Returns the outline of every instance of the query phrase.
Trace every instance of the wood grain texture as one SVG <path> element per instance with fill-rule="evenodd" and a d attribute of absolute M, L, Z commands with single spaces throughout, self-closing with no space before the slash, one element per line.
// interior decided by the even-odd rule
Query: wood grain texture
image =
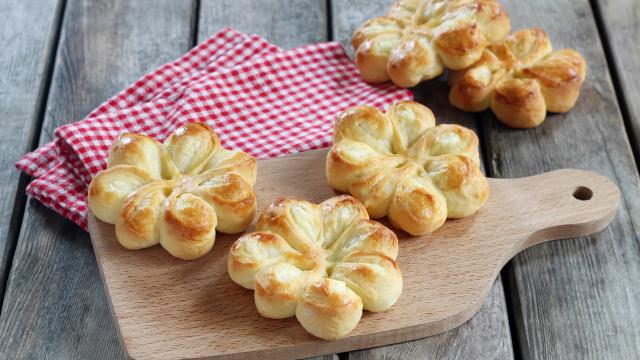
<path fill-rule="evenodd" d="M 256 34 L 264 37 L 269 41 L 283 48 L 290 48 L 298 46 L 327 40 L 327 15 L 326 2 L 321 0 L 201 0 L 200 5 L 200 12 L 198 34 L 198 41 L 203 40 L 223 27 L 230 27 L 243 32 Z"/>
<path fill-rule="evenodd" d="M 472 358 L 499 359 L 513 358 L 514 355 L 502 282 L 499 275 L 485 303 L 474 319 L 455 329 L 440 335 L 403 344 L 360 351 L 349 355 L 355 358 L 377 358 L 394 357 L 398 355 L 410 358 L 457 358 L 461 359 Z M 355 28 L 368 19 L 386 13 L 391 1 L 383 0 L 372 1 L 368 0 L 333 0 L 331 4 L 333 33 L 335 40 L 340 41 L 352 57 L 351 35 Z M 416 100 L 432 109 L 439 123 L 456 123 L 478 131 L 473 114 L 465 113 L 450 106 L 448 102 L 448 86 L 442 78 L 419 85 L 412 89 Z"/>
<path fill-rule="evenodd" d="M 218 234 L 212 251 L 200 259 L 185 261 L 175 258 L 158 246 L 138 251 L 125 250 L 116 240 L 114 226 L 101 222 L 90 216 L 89 224 L 92 241 L 113 308 L 128 354 L 136 359 L 208 358 L 221 357 L 240 359 L 255 357 L 276 359 L 318 355 L 377 346 L 439 334 L 465 322 L 478 311 L 501 268 L 513 255 L 528 247 L 544 241 L 590 234 L 603 230 L 615 214 L 620 192 L 611 181 L 597 174 L 576 170 L 562 170 L 517 180 L 490 179 L 491 197 L 480 211 L 468 218 L 451 220 L 433 234 L 415 237 L 396 229 L 400 247 L 397 261 L 403 273 L 403 292 L 397 303 L 388 311 L 380 313 L 365 312 L 358 326 L 347 337 L 334 341 L 324 341 L 309 334 L 292 318 L 277 320 L 263 318 L 256 312 L 252 293 L 236 284 L 227 276 L 227 256 L 230 246 L 239 236 Z M 335 195 L 325 178 L 325 161 L 328 150 L 324 149 L 258 162 L 258 177 L 255 187 L 259 209 L 264 209 L 277 197 L 303 198 L 316 203 Z M 581 187 L 587 187 L 592 193 L 588 200 L 576 199 L 575 190 Z"/>
<path fill-rule="evenodd" d="M 26 152 L 30 150 L 40 119 L 42 105 L 46 98 L 47 81 L 56 43 L 56 33 L 63 1 L 50 1 L 46 0 L 27 2 L 19 0 L 4 1 L 0 9 L 0 46 L 3 50 L 0 57 L 0 118 L 3 122 L 0 131 L 0 211 L 3 215 L 0 219 L 0 300 L 3 295 L 10 262 L 24 209 L 25 198 L 23 194 L 25 184 L 20 181 L 20 173 L 15 170 L 14 163 Z"/>
<path fill-rule="evenodd" d="M 610 58 L 613 62 L 608 65 L 615 69 L 617 76 L 614 80 L 618 82 L 622 97 L 621 105 L 628 122 L 631 140 L 635 143 L 636 161 L 640 155 L 640 102 L 636 99 L 640 99 L 640 43 L 637 39 L 640 29 L 640 2 L 633 0 L 596 0 L 592 2 L 595 6 L 594 11 L 598 11 L 602 22 L 603 40 L 609 44 Z"/>
<path fill-rule="evenodd" d="M 504 1 L 515 29 L 539 25 L 548 32 L 554 48 L 573 47 L 583 54 L 588 64 L 587 77 L 575 109 L 566 114 L 553 114 L 537 129 L 522 131 L 508 129 L 500 124 L 489 114 L 484 114 L 485 144 L 490 162 L 487 166 L 492 177 L 515 177 L 529 175 L 564 167 L 572 167 L 593 170 L 615 180 L 620 187 L 623 195 L 617 215 L 606 231 L 584 238 L 542 245 L 524 252 L 513 261 L 514 304 L 520 343 L 524 358 L 541 359 L 569 358 L 592 359 L 633 359 L 640 353 L 640 276 L 640 192 L 638 176 L 615 97 L 602 48 L 589 2 L 585 0 Z"/>
<path fill-rule="evenodd" d="M 327 40 L 327 14 L 326 1 L 318 0 L 211 0 L 200 0 L 197 41 L 202 41 L 224 27 L 230 27 L 246 33 L 260 35 L 273 44 L 285 49 L 303 45 Z M 336 358 L 337 355 L 326 355 L 321 358 L 326 360 Z"/>
<path fill-rule="evenodd" d="M 17 246 L 0 320 L 0 358 L 97 358 L 112 359 L 124 356 L 109 309 L 88 234 L 33 200 L 27 203 L 23 224 Z M 145 73 L 185 52 L 191 43 L 190 24 L 192 1 L 163 0 L 127 1 L 108 1 L 70 0 L 66 7 L 60 45 L 57 53 L 40 143 L 50 140 L 54 128 L 64 123 L 78 120 L 103 101 Z M 35 18 L 30 25 L 40 26 Z M 28 62 L 32 59 L 15 59 L 20 62 Z M 31 12 L 36 5 L 30 2 Z"/>

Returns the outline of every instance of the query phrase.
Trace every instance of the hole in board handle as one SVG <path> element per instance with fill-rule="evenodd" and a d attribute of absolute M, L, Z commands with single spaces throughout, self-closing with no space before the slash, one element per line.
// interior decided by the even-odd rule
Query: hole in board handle
<path fill-rule="evenodd" d="M 573 193 L 573 197 L 578 200 L 585 201 L 586 201 L 591 199 L 593 195 L 593 191 L 587 187 L 583 186 L 578 186 Z"/>

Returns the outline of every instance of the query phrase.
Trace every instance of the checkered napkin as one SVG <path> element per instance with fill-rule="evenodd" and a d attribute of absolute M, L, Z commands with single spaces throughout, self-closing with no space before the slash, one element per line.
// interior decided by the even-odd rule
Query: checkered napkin
<path fill-rule="evenodd" d="M 333 125 L 336 114 L 348 107 L 365 104 L 383 108 L 396 100 L 412 99 L 412 93 L 389 84 L 375 85 L 364 83 L 339 42 L 321 43 L 284 51 L 255 35 L 246 35 L 230 29 L 224 29 L 176 61 L 165 65 L 142 78 L 100 106 L 80 122 L 69 124 L 56 129 L 53 141 L 24 156 L 16 165 L 19 169 L 36 178 L 27 188 L 27 194 L 86 229 L 87 187 L 93 176 L 105 167 L 110 147 L 115 138 L 123 132 L 142 133 L 162 141 L 176 128 L 183 124 L 197 121 L 207 123 L 216 130 L 224 147 L 242 150 L 260 159 L 280 156 L 330 145 Z"/>

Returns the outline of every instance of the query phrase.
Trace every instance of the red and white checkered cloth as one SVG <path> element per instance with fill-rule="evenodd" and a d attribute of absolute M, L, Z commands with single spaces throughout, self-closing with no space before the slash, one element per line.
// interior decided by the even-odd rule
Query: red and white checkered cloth
<path fill-rule="evenodd" d="M 19 169 L 36 178 L 27 188 L 26 193 L 86 229 L 86 187 L 94 175 L 105 167 L 109 149 L 114 139 L 122 132 L 142 133 L 162 141 L 177 127 L 188 122 L 205 122 L 216 130 L 224 147 L 242 150 L 260 159 L 274 157 L 329 146 L 336 113 L 352 106 L 366 104 L 383 108 L 395 101 L 412 99 L 411 92 L 389 84 L 373 85 L 365 83 L 339 43 L 321 43 L 283 51 L 257 36 L 243 34 L 230 29 L 224 29 L 176 61 L 165 65 L 142 78 L 100 106 L 80 122 L 69 124 L 56 129 L 53 141 L 24 156 L 16 165 Z"/>

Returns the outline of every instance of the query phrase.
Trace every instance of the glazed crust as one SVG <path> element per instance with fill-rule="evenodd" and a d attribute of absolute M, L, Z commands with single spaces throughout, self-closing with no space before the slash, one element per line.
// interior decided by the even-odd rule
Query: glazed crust
<path fill-rule="evenodd" d="M 586 75 L 586 63 L 583 57 L 574 50 L 566 49 L 553 51 L 547 35 L 542 29 L 531 28 L 519 31 L 507 37 L 502 41 L 488 47 L 479 60 L 467 69 L 452 73 L 449 80 L 451 87 L 449 98 L 451 103 L 462 110 L 476 112 L 491 108 L 499 120 L 512 128 L 530 128 L 538 126 L 545 120 L 547 112 L 566 112 L 573 108 L 579 96 L 581 87 Z"/>
<path fill-rule="evenodd" d="M 509 19 L 502 5 L 493 0 L 400 0 L 392 5 L 386 16 L 378 17 L 368 20 L 355 30 L 352 37 L 352 45 L 355 51 L 355 62 L 362 76 L 366 81 L 377 83 L 391 80 L 397 85 L 403 87 L 415 86 L 422 81 L 434 78 L 440 75 L 445 68 L 456 70 L 466 68 L 478 60 L 486 46 L 491 42 L 499 41 L 509 33 L 510 27 Z"/>
<path fill-rule="evenodd" d="M 259 218 L 256 231 L 242 236 L 232 245 L 228 258 L 228 273 L 233 281 L 246 288 L 254 290 L 255 303 L 259 313 L 266 318 L 283 318 L 295 316 L 304 328 L 313 335 L 328 340 L 342 338 L 352 331 L 358 323 L 364 310 L 378 312 L 387 310 L 396 302 L 402 292 L 402 275 L 395 260 L 398 253 L 398 240 L 394 233 L 379 223 L 369 220 L 363 204 L 351 196 L 344 195 L 331 198 L 318 205 L 303 200 L 279 199 L 273 202 Z"/>
<path fill-rule="evenodd" d="M 334 143 L 327 156 L 326 171 L 329 184 L 336 190 L 349 193 L 363 202 L 369 215 L 373 218 L 388 217 L 393 225 L 413 235 L 420 235 L 432 232 L 442 226 L 447 218 L 457 218 L 469 216 L 482 207 L 489 195 L 488 181 L 479 169 L 478 139 L 474 132 L 461 126 L 444 124 L 436 126 L 434 116 L 429 109 L 415 102 L 407 101 L 396 103 L 384 113 L 373 107 L 356 107 L 345 111 L 338 117 L 334 133 Z"/>
<path fill-rule="evenodd" d="M 123 247 L 134 250 L 146 248 L 159 244 L 175 257 L 187 260 L 198 258 L 209 252 L 214 244 L 216 231 L 227 233 L 237 233 L 243 231 L 255 216 L 256 200 L 253 189 L 256 173 L 256 159 L 242 152 L 222 149 L 216 133 L 205 124 L 193 123 L 179 128 L 162 144 L 144 135 L 127 133 L 120 135 L 112 147 L 107 163 L 107 168 L 96 175 L 89 186 L 88 199 L 90 209 L 99 220 L 115 225 L 117 239 Z"/>

